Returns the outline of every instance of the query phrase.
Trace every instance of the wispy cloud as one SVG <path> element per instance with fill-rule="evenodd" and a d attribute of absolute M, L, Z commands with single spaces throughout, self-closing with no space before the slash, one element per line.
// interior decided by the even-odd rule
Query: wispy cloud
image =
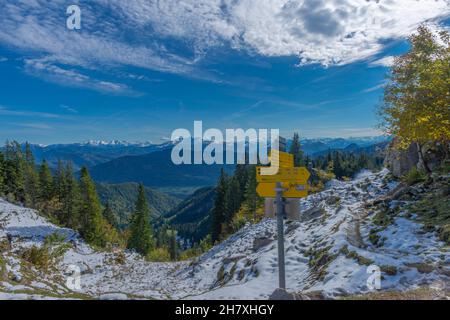
<path fill-rule="evenodd" d="M 65 110 L 70 113 L 74 114 L 78 114 L 78 110 L 70 106 L 66 105 L 60 105 L 60 108 Z"/>
<path fill-rule="evenodd" d="M 5 57 L 1 57 L 0 55 L 0 63 L 5 62 L 9 61 L 7 60 L 9 59 Z"/>
<path fill-rule="evenodd" d="M 9 116 L 29 117 L 50 118 L 50 119 L 61 118 L 61 116 L 57 114 L 42 112 L 29 111 L 17 110 L 12 110 L 5 108 L 7 107 L 0 106 L 0 115 Z"/>
<path fill-rule="evenodd" d="M 365 93 L 368 93 L 383 89 L 386 85 L 386 81 L 384 81 L 379 84 L 372 87 L 366 89 L 361 92 Z"/>
<path fill-rule="evenodd" d="M 390 67 L 393 65 L 395 57 L 393 56 L 387 56 L 380 59 L 373 61 L 369 64 L 369 66 L 374 67 Z"/>
<path fill-rule="evenodd" d="M 49 130 L 53 128 L 47 124 L 43 123 L 20 123 L 15 125 L 22 127 L 34 129 L 45 130 Z"/>

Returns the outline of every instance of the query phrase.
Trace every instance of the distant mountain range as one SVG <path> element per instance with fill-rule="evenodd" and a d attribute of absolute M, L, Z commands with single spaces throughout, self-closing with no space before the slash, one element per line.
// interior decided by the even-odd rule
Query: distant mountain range
<path fill-rule="evenodd" d="M 369 137 L 347 138 L 333 138 L 311 139 L 307 139 L 301 140 L 302 150 L 307 154 L 311 156 L 317 155 L 330 150 L 340 150 L 347 149 L 347 152 L 353 148 L 354 150 L 359 149 L 363 149 L 371 146 L 376 145 L 390 141 L 392 137 L 382 136 L 377 136 L 375 137 Z"/>
<path fill-rule="evenodd" d="M 168 142 L 161 144 L 154 144 L 150 142 L 132 142 L 115 140 L 109 141 L 90 140 L 82 143 L 62 144 L 45 145 L 39 144 L 32 144 L 31 147 L 38 163 L 45 159 L 51 166 L 55 167 L 59 159 L 65 161 L 72 161 L 76 170 L 84 166 L 92 167 L 121 157 L 130 156 L 138 156 L 172 148 L 174 144 L 172 142 Z M 307 154 L 312 155 L 331 149 L 334 150 L 345 149 L 351 145 L 355 145 L 359 147 L 365 147 L 390 140 L 390 137 L 382 136 L 374 136 L 376 137 L 332 138 L 303 139 L 301 142 L 303 151 Z M 290 141 L 288 141 L 288 146 L 290 145 Z"/>
<path fill-rule="evenodd" d="M 127 156 L 118 158 L 111 161 L 94 166 L 90 168 L 90 173 L 95 181 L 109 183 L 140 182 L 147 186 L 155 188 L 180 187 L 197 187 L 197 188 L 216 185 L 222 167 L 229 173 L 233 171 L 234 165 L 175 165 L 171 159 L 171 149 L 163 149 L 149 154 L 134 156 Z"/>
<path fill-rule="evenodd" d="M 98 164 L 107 162 L 120 157 L 127 156 L 148 154 L 153 152 L 171 148 L 174 145 L 170 142 L 162 144 L 152 144 L 148 142 L 144 143 L 132 143 L 124 141 L 119 141 L 115 140 L 110 142 L 100 141 L 88 141 L 83 143 L 44 145 L 40 145 L 32 144 L 31 148 L 38 164 L 45 159 L 51 167 L 56 167 L 58 160 L 67 161 L 71 161 L 76 170 L 84 166 L 92 167 Z"/>

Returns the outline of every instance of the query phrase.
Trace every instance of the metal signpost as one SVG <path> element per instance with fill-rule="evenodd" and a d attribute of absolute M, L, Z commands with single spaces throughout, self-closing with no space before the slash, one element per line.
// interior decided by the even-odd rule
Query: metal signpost
<path fill-rule="evenodd" d="M 310 176 L 309 171 L 303 167 L 294 167 L 294 159 L 293 155 L 285 152 L 286 144 L 286 140 L 280 137 L 279 145 L 281 150 L 272 150 L 269 155 L 269 161 L 278 161 L 280 167 L 277 175 L 261 175 L 261 167 L 257 167 L 256 176 L 258 184 L 257 189 L 257 193 L 266 200 L 275 198 L 277 224 L 278 242 L 278 255 L 279 277 L 279 288 L 286 290 L 285 271 L 284 236 L 285 198 L 305 198 L 308 194 L 307 182 Z M 268 208 L 267 205 L 272 205 L 270 201 L 266 201 L 266 213 L 270 215 L 272 208 Z"/>

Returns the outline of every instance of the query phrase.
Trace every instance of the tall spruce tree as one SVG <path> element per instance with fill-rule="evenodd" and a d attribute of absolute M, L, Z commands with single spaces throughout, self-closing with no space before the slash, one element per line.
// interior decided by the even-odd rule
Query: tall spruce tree
<path fill-rule="evenodd" d="M 78 183 L 74 177 L 72 165 L 69 161 L 63 171 L 64 177 L 64 188 L 60 190 L 59 196 L 62 204 L 60 219 L 60 223 L 70 228 L 79 229 L 80 225 L 79 221 L 80 215 L 79 215 L 81 207 L 81 198 L 80 189 Z"/>
<path fill-rule="evenodd" d="M 298 133 L 294 133 L 292 144 L 291 144 L 289 152 L 294 155 L 294 166 L 297 167 L 304 166 L 305 164 L 303 151 L 301 149 L 300 137 Z"/>
<path fill-rule="evenodd" d="M 96 191 L 94 182 L 92 180 L 86 167 L 83 167 L 81 171 L 80 183 L 81 201 L 81 205 L 79 214 L 80 218 L 80 233 L 89 243 L 97 246 L 104 247 L 108 241 L 106 241 L 107 235 L 105 234 L 106 228 L 106 222 L 102 215 L 102 208 Z"/>
<path fill-rule="evenodd" d="M 228 225 L 232 222 L 234 215 L 239 211 L 242 201 L 242 194 L 240 184 L 238 177 L 235 174 L 229 181 L 226 192 L 226 198 L 225 202 L 226 206 L 226 213 L 224 218 L 224 222 Z"/>
<path fill-rule="evenodd" d="M 117 218 L 112 208 L 109 203 L 107 203 L 103 211 L 103 215 L 105 219 L 109 222 L 109 224 L 115 228 L 119 227 L 118 226 L 118 223 Z"/>
<path fill-rule="evenodd" d="M 256 175 L 256 168 L 255 166 L 251 166 L 249 170 L 248 178 L 245 189 L 245 200 L 249 213 L 253 215 L 253 220 L 256 220 L 256 212 L 258 204 L 261 200 L 259 196 L 256 191 L 257 186 Z"/>
<path fill-rule="evenodd" d="M 39 200 L 42 202 L 46 202 L 51 200 L 53 196 L 54 192 L 53 185 L 53 179 L 51 173 L 51 172 L 47 163 L 44 159 L 41 165 L 40 164 L 39 173 Z"/>
<path fill-rule="evenodd" d="M 213 245 L 220 240 L 222 232 L 222 225 L 225 220 L 227 209 L 226 199 L 227 193 L 227 189 L 228 185 L 227 180 L 228 180 L 224 170 L 222 168 L 219 180 L 216 190 L 216 195 L 214 205 L 212 212 L 211 233 L 211 241 Z"/>
<path fill-rule="evenodd" d="M 169 241 L 169 252 L 171 260 L 174 261 L 178 260 L 179 256 L 179 248 L 177 240 L 177 232 L 174 230 L 170 230 L 168 231 Z"/>
<path fill-rule="evenodd" d="M 146 256 L 153 247 L 154 243 L 152 230 L 149 219 L 150 215 L 150 210 L 148 206 L 145 190 L 143 185 L 139 184 L 138 197 L 136 203 L 134 212 L 132 218 L 130 230 L 130 237 L 127 245 L 129 249 L 134 249 L 139 253 Z"/>
<path fill-rule="evenodd" d="M 39 179 L 38 175 L 36 171 L 35 160 L 31 148 L 30 144 L 27 142 L 25 146 L 25 153 L 24 176 L 24 184 L 25 202 L 26 206 L 33 207 L 31 208 L 36 208 L 39 200 Z"/>
<path fill-rule="evenodd" d="M 0 195 L 3 195 L 4 193 L 4 173 L 5 165 L 4 156 L 2 152 L 0 152 Z"/>
<path fill-rule="evenodd" d="M 22 153 L 20 144 L 15 141 L 11 142 L 7 141 L 5 147 L 5 153 L 4 182 L 4 191 L 6 195 L 10 197 L 15 197 L 12 200 L 23 202 L 25 199 L 25 193 L 24 189 L 25 187 L 24 162 L 24 158 Z"/>

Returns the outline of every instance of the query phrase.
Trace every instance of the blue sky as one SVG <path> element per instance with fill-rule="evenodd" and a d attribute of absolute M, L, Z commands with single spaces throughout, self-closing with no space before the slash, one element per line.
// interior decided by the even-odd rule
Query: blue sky
<path fill-rule="evenodd" d="M 445 0 L 397 1 L 323 0 L 221 1 L 216 0 L 156 1 L 57 1 L 23 0 L 7 2 L 0 14 L 2 25 L 0 34 L 0 139 L 28 140 L 34 143 L 63 143 L 95 139 L 163 142 L 175 128 L 192 128 L 194 120 L 202 120 L 206 128 L 279 128 L 285 136 L 297 130 L 305 137 L 341 137 L 377 135 L 375 110 L 382 97 L 382 87 L 392 57 L 408 50 L 406 38 L 420 23 L 427 22 L 433 29 L 448 28 L 449 2 Z M 75 2 L 81 7 L 82 30 L 67 30 L 66 25 L 66 7 Z"/>

